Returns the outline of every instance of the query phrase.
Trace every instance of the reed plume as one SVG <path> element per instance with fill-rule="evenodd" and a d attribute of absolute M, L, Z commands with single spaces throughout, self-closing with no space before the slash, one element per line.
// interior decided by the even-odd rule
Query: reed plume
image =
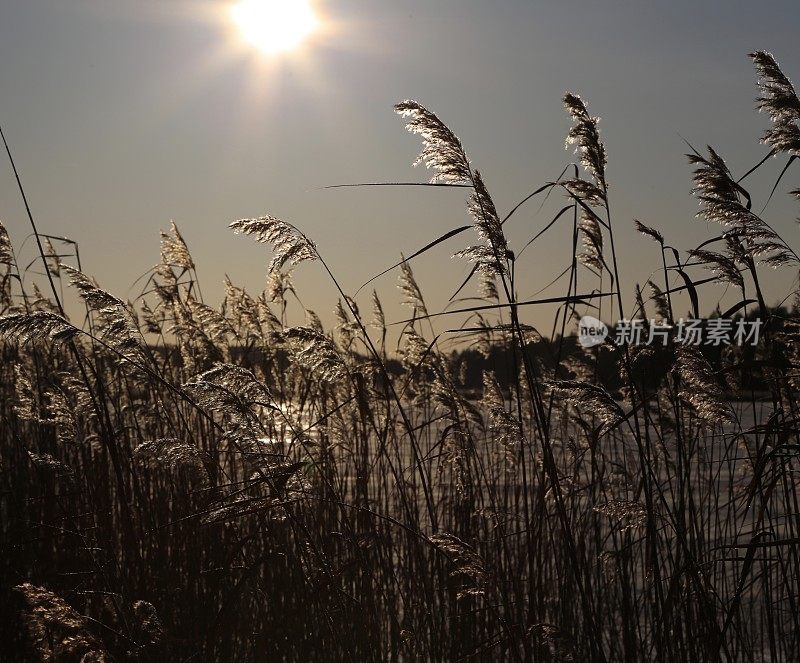
<path fill-rule="evenodd" d="M 413 165 L 422 165 L 434 171 L 430 183 L 457 184 L 471 184 L 471 169 L 460 141 L 450 129 L 432 112 L 414 100 L 407 100 L 395 105 L 395 111 L 401 116 L 408 119 L 406 126 L 409 132 L 421 136 L 423 143 L 423 150 Z"/>
<path fill-rule="evenodd" d="M 238 234 L 253 235 L 258 242 L 271 245 L 274 252 L 274 256 L 268 267 L 268 273 L 272 275 L 278 272 L 286 265 L 292 267 L 306 261 L 313 261 L 317 259 L 316 246 L 293 226 L 272 216 L 264 216 L 259 218 L 238 220 L 229 225 Z"/>
<path fill-rule="evenodd" d="M 100 642 L 89 630 L 87 620 L 80 615 L 59 596 L 41 587 L 28 583 L 15 586 L 14 591 L 21 597 L 25 607 L 22 616 L 26 631 L 34 651 L 42 663 L 52 663 L 71 660 L 87 663 L 104 663 L 109 660 L 107 653 Z"/>
<path fill-rule="evenodd" d="M 759 77 L 758 84 L 761 93 L 757 100 L 759 110 L 767 113 L 774 125 L 764 133 L 763 142 L 776 150 L 800 156 L 800 101 L 790 80 L 783 72 L 772 54 L 764 51 L 757 51 L 750 54 Z"/>
<path fill-rule="evenodd" d="M 601 140 L 598 128 L 599 118 L 591 116 L 584 101 L 577 95 L 568 92 L 563 99 L 564 106 L 572 118 L 574 123 L 567 134 L 566 147 L 574 145 L 583 166 L 590 174 L 601 191 L 605 190 L 606 186 L 605 171 L 607 163 L 607 157 L 605 147 Z"/>

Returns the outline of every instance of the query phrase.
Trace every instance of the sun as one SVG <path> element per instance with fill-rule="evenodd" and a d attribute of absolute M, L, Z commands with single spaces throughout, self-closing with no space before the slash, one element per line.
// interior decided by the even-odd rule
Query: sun
<path fill-rule="evenodd" d="M 271 54 L 284 52 L 294 49 L 318 27 L 318 21 L 308 0 L 241 0 L 231 8 L 232 18 L 245 40 L 264 53 Z"/>

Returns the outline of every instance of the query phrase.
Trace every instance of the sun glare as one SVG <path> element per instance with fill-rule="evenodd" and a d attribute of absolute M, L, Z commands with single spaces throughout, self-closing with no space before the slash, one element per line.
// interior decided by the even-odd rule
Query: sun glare
<path fill-rule="evenodd" d="M 264 53 L 273 54 L 291 50 L 299 45 L 318 26 L 318 21 L 308 0 L 241 0 L 231 8 L 233 20 L 244 38 L 250 43 Z"/>

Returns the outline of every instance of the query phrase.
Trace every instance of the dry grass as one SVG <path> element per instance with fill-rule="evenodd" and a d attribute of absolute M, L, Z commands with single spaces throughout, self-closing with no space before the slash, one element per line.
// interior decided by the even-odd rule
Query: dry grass
<path fill-rule="evenodd" d="M 719 237 L 682 255 L 661 232 L 636 221 L 636 228 L 655 243 L 664 269 L 649 282 L 650 300 L 636 287 L 637 316 L 653 306 L 669 322 L 684 296 L 700 311 L 704 284 L 720 279 L 742 293 L 738 313 L 758 314 L 765 322 L 763 343 L 754 352 L 728 347 L 719 358 L 669 345 L 645 349 L 612 343 L 579 352 L 565 333 L 593 301 L 614 301 L 605 317 L 624 317 L 627 293 L 619 279 L 609 198 L 607 153 L 594 117 L 579 96 L 563 98 L 573 124 L 567 137 L 580 156 L 569 177 L 547 184 L 524 200 L 562 191 L 568 202 L 553 218 L 570 238 L 574 255 L 549 342 L 519 320 L 516 257 L 505 235 L 506 222 L 458 138 L 436 115 L 412 100 L 396 106 L 424 143 L 419 162 L 433 170 L 432 185 L 468 188 L 468 212 L 478 241 L 457 254 L 471 262 L 482 302 L 463 311 L 463 339 L 501 360 L 483 376 L 483 393 L 471 393 L 445 339 L 430 336 L 429 312 L 408 262 L 399 265 L 400 294 L 410 313 L 396 358 L 386 354 L 387 321 L 374 293 L 371 325 L 335 280 L 317 246 L 295 226 L 269 216 L 231 224 L 272 249 L 268 287 L 256 297 L 228 281 L 221 308 L 203 302 L 190 249 L 175 226 L 162 235 L 161 257 L 135 307 L 104 291 L 34 228 L 51 290 L 49 297 L 23 283 L 10 240 L 0 225 L 1 444 L 0 449 L 0 628 L 10 660 L 243 661 L 247 660 L 792 661 L 800 649 L 800 510 L 798 506 L 800 291 L 793 312 L 769 309 L 757 275 L 765 267 L 797 270 L 797 254 L 752 206 L 750 194 L 715 151 L 690 154 L 701 218 L 724 225 Z M 773 121 L 764 142 L 791 162 L 800 151 L 800 101 L 770 55 L 757 53 L 761 106 Z M 340 291 L 335 329 L 325 331 L 313 311 L 291 324 L 292 268 L 315 260 Z M 83 324 L 66 318 L 61 287 L 81 297 L 87 313 Z M 600 383 L 611 367 L 614 385 Z"/>

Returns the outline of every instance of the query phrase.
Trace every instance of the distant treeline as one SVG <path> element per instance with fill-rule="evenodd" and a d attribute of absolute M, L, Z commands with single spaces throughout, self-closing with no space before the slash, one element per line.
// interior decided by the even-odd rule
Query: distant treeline
<path fill-rule="evenodd" d="M 763 337 L 780 335 L 790 328 L 800 326 L 800 311 L 781 307 L 769 308 L 767 319 L 760 328 L 760 340 L 756 346 L 727 344 L 697 346 L 717 373 L 721 383 L 732 395 L 739 390 L 745 395 L 769 390 L 769 368 L 796 368 L 784 354 L 765 355 Z M 577 378 L 576 371 L 602 385 L 612 394 L 619 395 L 626 379 L 621 375 L 619 351 L 609 342 L 594 348 L 582 348 L 575 334 L 558 335 L 552 340 L 532 335 L 534 339 L 527 343 L 525 350 L 533 365 L 543 367 L 543 374 L 556 374 L 561 379 Z M 484 372 L 492 373 L 502 388 L 509 388 L 522 371 L 522 357 L 512 341 L 496 336 L 488 342 L 486 338 L 450 352 L 448 358 L 454 381 L 464 392 L 477 395 L 482 392 Z M 674 362 L 674 344 L 655 344 L 631 347 L 633 378 L 651 393 L 660 387 Z M 388 357 L 385 364 L 390 373 L 396 376 L 404 373 L 404 364 L 400 359 Z M 258 362 L 258 349 L 246 350 L 241 348 L 232 352 L 239 358 Z M 267 361 L 288 364 L 289 360 L 280 351 Z M 734 325 L 741 320 L 753 321 L 761 319 L 756 315 L 731 317 Z M 616 338 L 616 326 L 608 325 L 610 338 Z M 180 353 L 174 350 L 175 361 L 180 362 Z M 719 318 L 719 311 L 705 319 Z M 165 352 L 174 352 L 168 348 L 161 348 Z"/>
<path fill-rule="evenodd" d="M 732 392 L 739 390 L 747 394 L 769 390 L 769 369 L 777 367 L 791 368 L 790 359 L 780 353 L 765 357 L 763 335 L 782 335 L 786 329 L 800 325 L 800 311 L 776 307 L 769 310 L 768 319 L 760 329 L 761 338 L 757 345 L 702 345 L 698 346 L 718 374 L 721 382 Z M 562 379 L 572 379 L 576 367 L 591 371 L 594 378 L 613 394 L 618 394 L 624 383 L 620 370 L 619 354 L 610 343 L 590 349 L 582 348 L 575 334 L 549 339 L 539 338 L 527 344 L 526 351 L 536 364 L 547 368 L 546 373 L 558 366 Z M 481 350 L 472 348 L 452 352 L 449 358 L 454 375 L 465 390 L 479 392 L 482 388 L 484 371 L 492 371 L 503 388 L 512 385 L 521 368 L 521 358 L 509 343 L 496 342 Z M 663 382 L 673 362 L 674 347 L 653 344 L 632 349 L 634 378 L 649 391 L 657 389 Z M 760 318 L 756 315 L 732 317 L 734 324 L 741 320 L 753 321 Z M 615 337 L 616 328 L 609 324 L 609 336 Z M 717 311 L 707 319 L 712 319 L 720 315 Z"/>

